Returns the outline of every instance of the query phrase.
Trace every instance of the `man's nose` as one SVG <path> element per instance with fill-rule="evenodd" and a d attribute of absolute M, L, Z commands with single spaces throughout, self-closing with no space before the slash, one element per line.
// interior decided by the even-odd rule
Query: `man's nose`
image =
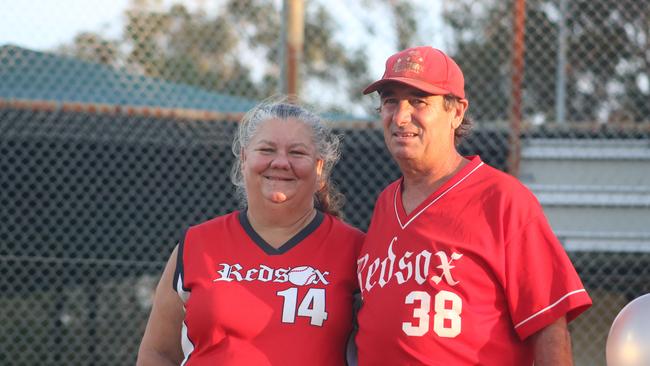
<path fill-rule="evenodd" d="M 393 123 L 397 126 L 402 126 L 407 124 L 411 122 L 412 109 L 410 103 L 406 100 L 402 100 L 397 103 L 393 112 Z"/>

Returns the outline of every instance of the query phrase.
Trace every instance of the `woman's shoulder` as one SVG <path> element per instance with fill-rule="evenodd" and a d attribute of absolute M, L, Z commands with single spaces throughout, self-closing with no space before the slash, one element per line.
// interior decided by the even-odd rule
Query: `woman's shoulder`
<path fill-rule="evenodd" d="M 349 223 L 344 221 L 340 218 L 338 218 L 328 214 L 326 214 L 332 222 L 332 230 L 343 235 L 347 235 L 361 240 L 365 237 L 365 233 L 356 227 Z"/>
<path fill-rule="evenodd" d="M 222 215 L 220 215 L 193 225 L 189 225 L 188 231 L 198 231 L 213 230 L 237 224 L 239 226 L 239 215 L 240 211 L 236 210 Z"/>

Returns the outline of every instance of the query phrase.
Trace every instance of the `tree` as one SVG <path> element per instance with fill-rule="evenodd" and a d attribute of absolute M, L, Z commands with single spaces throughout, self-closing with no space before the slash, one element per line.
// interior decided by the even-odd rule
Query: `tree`
<path fill-rule="evenodd" d="M 104 39 L 102 36 L 95 33 L 87 32 L 82 32 L 75 36 L 71 45 L 64 45 L 59 48 L 59 53 L 67 54 L 77 58 L 97 63 L 107 64 L 111 65 L 116 63 L 120 56 L 119 49 L 119 45 L 117 42 Z"/>
<path fill-rule="evenodd" d="M 239 55 L 237 48 L 240 41 L 234 25 L 228 14 L 221 14 L 211 17 L 201 10 L 191 13 L 182 5 L 174 5 L 166 12 L 136 9 L 129 9 L 126 14 L 127 21 L 124 33 L 123 46 L 127 49 L 126 64 L 132 69 L 150 76 L 236 95 L 243 95 L 249 97 L 257 97 L 250 75 L 250 71 L 244 57 Z"/>
<path fill-rule="evenodd" d="M 647 119 L 649 90 L 647 85 L 650 66 L 650 56 L 647 52 L 650 36 L 650 3 L 631 0 L 567 0 L 569 7 L 566 15 L 568 52 L 567 82 L 567 115 L 571 121 L 595 121 L 604 122 L 618 120 L 640 121 Z M 511 2 L 485 1 L 479 5 L 471 0 L 448 2 L 445 18 L 452 28 L 458 51 L 455 56 L 465 71 L 467 88 L 471 103 L 470 111 L 481 120 L 507 120 L 509 91 L 512 20 Z M 554 105 L 557 67 L 559 6 L 557 1 L 543 0 L 527 0 L 526 5 L 524 95 L 523 107 L 527 117 L 540 116 L 547 122 L 555 120 Z"/>
<path fill-rule="evenodd" d="M 179 3 L 164 11 L 159 0 L 132 0 L 131 6 L 125 12 L 126 23 L 120 40 L 108 40 L 97 34 L 83 33 L 77 36 L 71 45 L 63 45 L 59 51 L 87 60 L 125 68 L 132 72 L 230 94 L 260 99 L 278 92 L 280 69 L 281 9 L 277 8 L 277 2 L 266 0 L 223 0 L 218 11 L 210 13 L 201 8 L 191 10 Z M 368 59 L 365 46 L 350 47 L 341 41 L 340 30 L 326 4 L 314 1 L 305 1 L 305 38 L 301 79 L 305 87 L 314 87 L 321 91 L 342 95 L 346 102 L 360 104 L 368 111 L 373 110 L 372 102 L 360 94 L 362 87 L 371 81 L 368 71 Z M 397 49 L 409 45 L 417 31 L 413 7 L 405 0 L 392 0 L 388 3 L 376 0 L 369 0 L 365 6 L 386 6 L 394 17 L 393 26 L 397 34 Z M 333 111 L 346 112 L 349 105 L 341 103 L 327 108 Z"/>
<path fill-rule="evenodd" d="M 575 113 L 587 120 L 597 119 L 608 122 L 629 121 L 646 121 L 650 108 L 647 102 L 650 97 L 650 91 L 648 86 L 650 71 L 650 55 L 647 51 L 650 47 L 650 4 L 646 1 L 624 0 L 602 0 L 596 3 L 583 0 L 577 0 L 569 3 L 569 12 L 572 16 L 567 20 L 570 31 L 569 47 L 570 71 L 572 93 L 580 97 L 569 102 L 569 113 Z"/>

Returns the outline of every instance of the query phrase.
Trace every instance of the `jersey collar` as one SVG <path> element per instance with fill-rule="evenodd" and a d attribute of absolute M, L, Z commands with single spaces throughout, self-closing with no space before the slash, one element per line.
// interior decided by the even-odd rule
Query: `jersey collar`
<path fill-rule="evenodd" d="M 401 228 L 404 229 L 427 209 L 432 205 L 451 191 L 476 171 L 484 164 L 478 155 L 468 157 L 470 162 L 457 173 L 453 176 L 419 205 L 408 216 L 403 208 L 402 192 L 401 188 L 403 183 L 403 176 L 399 181 L 395 189 L 393 201 L 396 218 Z"/>
<path fill-rule="evenodd" d="M 240 211 L 238 217 L 240 223 L 242 227 L 251 240 L 267 254 L 272 255 L 277 255 L 285 253 L 294 247 L 317 229 L 324 220 L 324 215 L 321 211 L 317 210 L 315 216 L 309 224 L 302 229 L 294 236 L 278 248 L 273 247 L 260 236 L 254 229 L 250 223 L 246 214 L 247 210 Z"/>

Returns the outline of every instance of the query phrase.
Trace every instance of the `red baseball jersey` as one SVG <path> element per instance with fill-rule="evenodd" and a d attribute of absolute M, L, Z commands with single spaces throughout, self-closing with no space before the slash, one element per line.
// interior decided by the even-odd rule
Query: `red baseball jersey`
<path fill-rule="evenodd" d="M 533 356 L 530 342 L 523 342 L 527 337 L 565 315 L 569 321 L 591 305 L 591 301 L 565 251 L 551 230 L 538 202 L 531 192 L 514 178 L 486 165 L 476 156 L 459 172 L 410 213 L 406 214 L 402 206 L 401 179 L 388 186 L 379 196 L 368 232 L 357 263 L 358 276 L 363 302 L 359 315 L 359 332 L 356 339 L 359 355 L 359 365 L 453 365 L 514 366 L 531 365 Z"/>
<path fill-rule="evenodd" d="M 358 288 L 355 263 L 364 234 L 329 215 L 319 212 L 311 223 L 279 249 L 275 249 L 263 240 L 251 227 L 245 212 L 234 212 L 190 228 L 179 246 L 174 287 L 184 301 L 185 313 L 182 334 L 182 342 L 185 359 L 181 365 L 346 365 L 346 346 L 352 329 L 353 309 L 353 297 Z"/>

